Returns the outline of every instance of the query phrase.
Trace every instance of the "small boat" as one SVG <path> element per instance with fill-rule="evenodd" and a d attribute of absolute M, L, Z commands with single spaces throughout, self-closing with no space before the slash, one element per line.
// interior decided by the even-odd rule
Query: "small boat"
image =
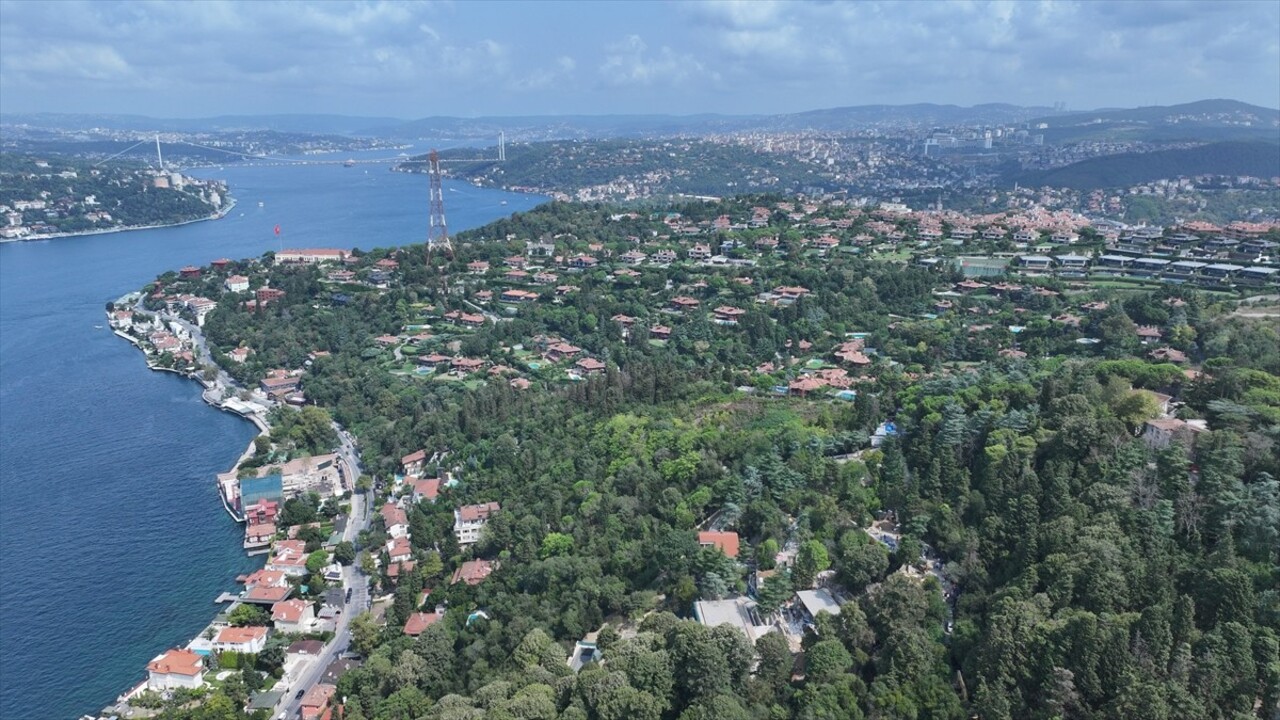
<path fill-rule="evenodd" d="M 509 203 L 505 200 L 504 200 L 500 202 L 500 205 L 506 205 Z"/>
<path fill-rule="evenodd" d="M 101 325 L 94 325 L 94 329 L 103 329 L 103 326 Z"/>
<path fill-rule="evenodd" d="M 265 206 L 265 204 L 263 201 L 259 201 L 257 206 L 261 208 Z"/>
<path fill-rule="evenodd" d="M 352 167 L 356 164 L 354 160 L 355 159 L 347 159 L 343 164 L 344 167 Z"/>

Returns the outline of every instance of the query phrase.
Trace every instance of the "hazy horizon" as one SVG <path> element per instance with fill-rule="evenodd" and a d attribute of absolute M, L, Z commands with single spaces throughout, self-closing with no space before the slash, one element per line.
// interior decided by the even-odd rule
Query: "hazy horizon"
<path fill-rule="evenodd" d="M 1061 101 L 1070 111 L 1175 104 L 1223 97 L 1273 109 L 1280 106 L 1280 2 L 825 3 L 731 2 L 685 3 L 265 3 L 20 2 L 0 0 L 0 108 L 7 113 L 133 114 L 172 119 L 232 115 L 328 114 L 407 119 L 440 116 L 779 114 L 842 106 L 928 104 L 971 106 L 995 103 L 1049 107 Z"/>

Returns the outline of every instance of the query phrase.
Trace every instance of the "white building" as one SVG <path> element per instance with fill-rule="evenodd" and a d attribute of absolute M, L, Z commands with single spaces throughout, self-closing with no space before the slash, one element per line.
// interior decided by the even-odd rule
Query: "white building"
<path fill-rule="evenodd" d="M 204 666 L 202 657 L 191 650 L 168 650 L 148 663 L 148 689 L 159 691 L 181 688 L 191 689 L 201 687 L 204 683 Z"/>
<path fill-rule="evenodd" d="M 304 633 L 310 630 L 315 618 L 314 608 L 312 604 L 300 599 L 294 599 L 275 603 L 272 607 L 272 619 L 275 630 L 284 633 Z"/>
<path fill-rule="evenodd" d="M 242 653 L 256 654 L 264 649 L 268 631 L 265 626 L 248 626 L 244 627 L 225 627 L 218 633 L 213 642 L 214 648 L 219 651 L 231 651 Z"/>
<path fill-rule="evenodd" d="M 482 504 L 463 506 L 455 511 L 455 522 L 454 531 L 461 546 L 473 544 L 479 540 L 481 530 L 487 522 L 492 513 L 497 512 L 501 507 L 496 501 Z"/>

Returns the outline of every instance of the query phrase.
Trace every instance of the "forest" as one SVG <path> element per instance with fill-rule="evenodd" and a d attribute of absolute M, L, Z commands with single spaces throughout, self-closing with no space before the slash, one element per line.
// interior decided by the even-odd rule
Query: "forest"
<path fill-rule="evenodd" d="M 206 321 L 205 333 L 219 354 L 251 346 L 251 361 L 227 368 L 249 383 L 270 367 L 306 367 L 305 395 L 356 435 L 381 497 L 391 496 L 400 457 L 421 448 L 448 453 L 436 470 L 455 472 L 460 483 L 407 508 L 416 566 L 407 576 L 378 575 L 378 587 L 392 597 L 380 614 L 356 618 L 352 648 L 364 661 L 337 682 L 347 719 L 780 720 L 784 718 L 1151 720 L 1274 718 L 1280 706 L 1280 340 L 1274 322 L 1235 315 L 1231 302 L 1184 287 L 1149 292 L 1082 290 L 1047 280 L 1014 297 L 966 296 L 937 312 L 935 290 L 959 280 L 951 271 L 795 253 L 726 275 L 675 264 L 624 282 L 592 270 L 574 276 L 575 291 L 557 301 L 548 295 L 476 330 L 451 331 L 436 318 L 502 281 L 464 278 L 466 263 L 521 252 L 528 237 L 620 248 L 655 227 L 650 217 L 611 221 L 609 207 L 556 204 L 462 235 L 451 260 L 377 249 L 359 254 L 358 278 L 382 258 L 397 258 L 396 280 L 384 289 L 327 283 L 321 270 L 246 263 L 230 269 L 286 291 L 280 303 L 249 310 L 230 292 Z M 558 334 L 607 362 L 605 372 L 570 382 L 559 369 L 528 369 L 532 387 L 440 381 L 405 372 L 373 339 L 428 325 L 436 348 L 517 366 L 517 347 L 542 334 Z M 768 618 L 794 611 L 793 592 L 817 586 L 839 598 L 839 614 L 819 613 L 792 641 L 777 628 L 753 641 L 737 627 L 697 623 L 695 602 L 747 596 Z M 771 392 L 856 331 L 875 352 L 849 400 Z M 452 531 L 456 506 L 489 501 L 502 504 L 475 545 L 459 548 Z M 1195 369 L 1151 359 L 1134 330 L 1156 326 Z M 201 706 L 163 710 L 171 718 L 240 717 L 220 690 Z M 618 313 L 671 325 L 671 340 L 657 344 L 609 320 Z M 735 558 L 697 543 L 697 532 L 711 527 L 735 531 L 742 541 Z M 754 303 L 759 289 L 787 284 L 808 287 L 807 296 L 787 306 Z M 480 584 L 450 583 L 454 571 L 471 558 L 494 561 L 497 570 Z M 440 607 L 445 615 L 414 639 L 400 630 L 410 613 Z M 590 634 L 600 658 L 575 672 L 566 662 L 572 646 Z M 710 322 L 706 307 L 734 301 L 748 310 L 735 327 Z M 1204 424 L 1168 438 L 1153 434 L 1149 421 L 1165 416 Z M 663 308 L 677 291 L 703 298 L 701 311 L 678 316 Z M 388 535 L 377 520 L 359 543 L 370 566 Z M 693 219 L 742 209 L 730 203 L 676 208 Z M 1085 303 L 1101 307 L 1075 325 L 1048 320 Z M 886 420 L 897 428 L 876 447 L 868 442 Z M 1015 321 L 1021 355 L 1006 354 Z M 184 286 L 170 274 L 156 282 L 171 291 Z"/>

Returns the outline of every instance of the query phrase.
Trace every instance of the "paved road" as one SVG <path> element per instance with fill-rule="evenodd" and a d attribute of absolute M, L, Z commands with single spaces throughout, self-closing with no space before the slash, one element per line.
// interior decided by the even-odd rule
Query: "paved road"
<path fill-rule="evenodd" d="M 349 624 L 352 618 L 369 607 L 369 579 L 357 565 L 343 567 L 343 587 L 351 589 L 351 596 L 345 603 L 338 617 L 334 637 L 325 647 L 323 652 L 309 664 L 297 683 L 292 686 L 273 712 L 273 718 L 296 718 L 300 711 L 300 699 L 296 696 L 299 690 L 306 690 L 318 683 L 324 671 L 340 654 L 348 649 L 350 642 Z M 341 539 L 354 542 L 361 531 L 367 528 L 372 517 L 369 499 L 364 492 L 353 492 L 349 518 Z M 344 430 L 335 424 L 340 441 L 339 454 L 351 473 L 350 482 L 353 486 L 360 474 L 361 467 L 354 439 Z"/>

